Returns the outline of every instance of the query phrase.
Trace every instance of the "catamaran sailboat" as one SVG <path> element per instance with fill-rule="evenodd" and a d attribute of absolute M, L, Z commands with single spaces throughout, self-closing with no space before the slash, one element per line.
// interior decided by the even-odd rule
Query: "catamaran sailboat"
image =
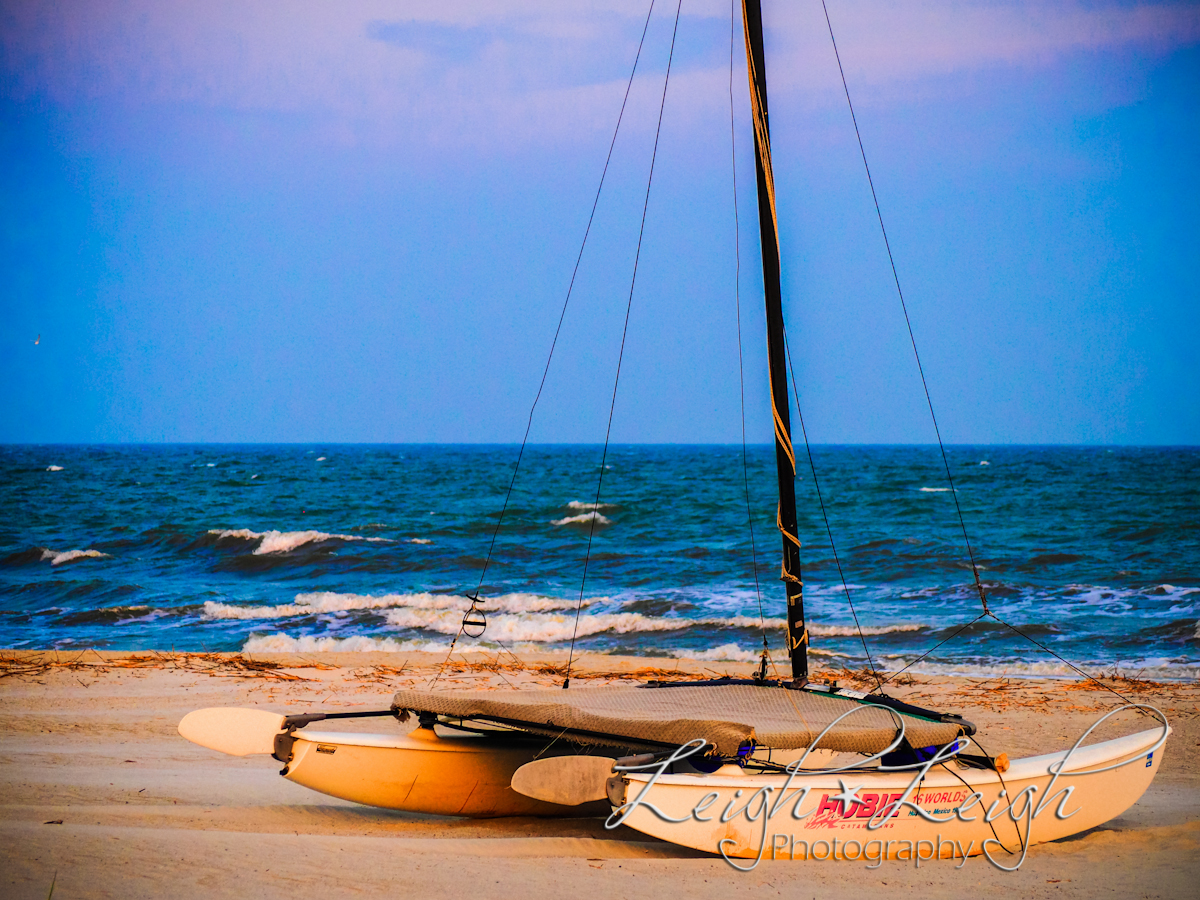
<path fill-rule="evenodd" d="M 792 447 L 778 237 L 760 0 L 741 0 L 755 143 L 760 240 L 765 291 L 770 394 L 772 402 L 790 677 L 768 677 L 767 661 L 752 679 L 496 692 L 399 690 L 389 709 L 367 714 L 418 720 L 415 731 L 394 736 L 320 731 L 309 727 L 325 719 L 361 717 L 363 713 L 287 715 L 247 709 L 201 709 L 183 718 L 178 731 L 194 743 L 235 755 L 268 754 L 281 763 L 284 778 L 326 794 L 382 808 L 459 816 L 612 815 L 610 820 L 676 844 L 733 858 L 855 858 L 877 839 L 883 856 L 902 856 L 928 844 L 928 857 L 975 855 L 996 844 L 1012 851 L 1087 830 L 1123 812 L 1139 799 L 1158 770 L 1169 726 L 1158 711 L 1138 706 L 1156 726 L 1118 739 L 1020 760 L 968 753 L 976 726 L 957 714 L 915 707 L 879 692 L 865 693 L 810 681 L 794 487 L 796 453 Z"/>

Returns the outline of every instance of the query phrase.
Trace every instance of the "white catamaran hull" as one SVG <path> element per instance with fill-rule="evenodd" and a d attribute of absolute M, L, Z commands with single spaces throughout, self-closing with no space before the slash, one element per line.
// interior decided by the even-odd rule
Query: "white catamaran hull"
<path fill-rule="evenodd" d="M 1159 768 L 1163 730 L 1158 728 L 1076 750 L 1016 760 L 1006 772 L 960 768 L 953 762 L 934 768 L 913 787 L 914 773 L 855 772 L 799 774 L 788 783 L 788 775 L 736 774 L 730 765 L 712 775 L 662 775 L 655 778 L 653 772 L 624 774 L 610 781 L 610 800 L 619 811 L 622 803 L 631 805 L 621 822 L 641 832 L 686 847 L 736 858 L 791 859 L 844 859 L 964 857 L 987 851 L 999 861 L 1006 856 L 997 843 L 1019 855 L 1025 845 L 1058 839 L 1091 829 L 1123 813 L 1141 797 Z M 909 803 L 887 818 L 873 814 L 903 796 Z M 846 805 L 834 797 L 856 787 L 861 804 Z M 1055 782 L 1047 768 L 1069 756 L 1064 772 Z M 938 822 L 921 815 L 912 806 L 918 807 Z"/>

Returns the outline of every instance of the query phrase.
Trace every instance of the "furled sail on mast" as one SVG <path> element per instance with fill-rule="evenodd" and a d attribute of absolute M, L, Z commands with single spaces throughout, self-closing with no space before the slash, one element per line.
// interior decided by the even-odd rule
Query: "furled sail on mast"
<path fill-rule="evenodd" d="M 765 297 L 770 388 L 774 427 L 779 499 L 777 522 L 782 538 L 781 578 L 784 582 L 787 599 L 787 639 L 793 679 L 808 680 L 808 634 L 805 624 L 794 483 L 795 473 L 795 454 L 791 439 L 786 362 L 780 280 L 780 258 L 774 184 L 770 145 L 763 32 L 760 0 L 742 0 L 751 108 L 754 129 L 759 223 Z"/>
<path fill-rule="evenodd" d="M 685 684 L 616 685 L 582 690 L 525 690 L 507 693 L 400 689 L 393 698 L 392 707 L 400 715 L 410 712 L 462 722 L 481 722 L 585 745 L 661 751 L 701 738 L 720 756 L 731 758 L 757 747 L 787 749 L 807 746 L 869 754 L 881 752 L 905 738 L 913 747 L 945 746 L 975 729 L 960 717 L 915 707 L 887 697 L 813 686 L 798 690 L 808 682 L 808 636 L 804 621 L 794 485 L 795 455 L 791 440 L 780 279 L 780 260 L 768 123 L 760 0 L 742 0 L 755 139 L 759 213 L 768 333 L 768 352 L 779 489 L 778 525 L 783 541 L 782 577 L 788 597 L 788 645 L 793 681 L 723 679 Z"/>

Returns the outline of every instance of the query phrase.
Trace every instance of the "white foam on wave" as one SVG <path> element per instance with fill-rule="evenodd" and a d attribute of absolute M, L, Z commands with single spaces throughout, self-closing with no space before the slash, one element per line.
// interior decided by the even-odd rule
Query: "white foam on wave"
<path fill-rule="evenodd" d="M 809 656 L 815 656 L 831 658 L 839 657 L 842 658 L 850 658 L 850 654 L 843 653 L 835 651 L 816 648 L 810 646 L 807 651 Z"/>
<path fill-rule="evenodd" d="M 603 509 L 611 509 L 616 508 L 616 504 L 599 502 L 601 503 L 592 502 L 570 501 L 567 505 L 568 509 L 579 510 L 588 510 L 593 511 Z"/>
<path fill-rule="evenodd" d="M 1060 607 L 1062 619 L 1068 620 L 1077 612 L 1111 619 L 1135 614 L 1143 620 L 1169 620 L 1193 615 L 1200 611 L 1200 587 L 1181 587 L 1165 584 L 1149 587 L 1112 587 L 1103 585 L 1069 584 L 1062 589 L 1063 597 L 1071 602 L 1071 606 Z M 1041 597 L 1034 595 L 1020 599 L 1027 606 L 1038 603 Z"/>
<path fill-rule="evenodd" d="M 54 465 L 50 465 L 46 467 L 46 472 L 57 472 L 65 470 L 62 466 Z"/>
<path fill-rule="evenodd" d="M 654 617 L 630 612 L 582 614 L 577 617 L 572 612 L 550 613 L 489 614 L 487 618 L 487 638 L 508 642 L 554 643 L 602 633 L 627 634 L 678 631 L 701 627 L 726 627 L 759 628 L 760 619 L 741 616 L 718 619 L 692 619 L 677 617 Z M 396 628 L 425 630 L 451 635 L 457 634 L 461 625 L 462 609 L 410 608 L 389 610 L 384 614 L 389 624 Z M 766 627 L 779 629 L 787 626 L 783 619 L 766 619 Z"/>
<path fill-rule="evenodd" d="M 287 553 L 305 544 L 315 542 L 323 542 L 331 540 L 381 542 L 394 543 L 391 539 L 327 533 L 313 530 L 294 532 L 282 532 L 275 530 L 263 532 L 255 532 L 248 529 L 211 529 L 207 532 L 221 539 L 261 540 L 260 545 L 253 551 L 253 555 L 263 555 L 273 553 Z"/>
<path fill-rule="evenodd" d="M 756 662 L 760 657 L 761 651 L 746 650 L 734 643 L 731 643 L 701 651 L 685 649 L 676 649 L 671 651 L 671 656 L 675 658 L 703 661 L 709 661 Z"/>
<path fill-rule="evenodd" d="M 449 641 L 407 640 L 361 636 L 343 638 L 306 636 L 294 637 L 283 634 L 250 635 L 242 649 L 248 653 L 376 652 L 447 652 Z M 906 670 L 920 674 L 989 677 L 1075 679 L 1079 675 L 1060 664 L 1019 661 L 1001 664 L 960 664 L 925 661 Z M 675 649 L 669 651 L 670 657 L 702 661 L 752 663 L 759 661 L 761 651 L 729 643 L 705 650 Z M 1200 676 L 1200 665 L 1154 661 L 1160 664 L 1140 669 L 1122 669 L 1121 674 L 1162 681 L 1193 680 Z M 459 641 L 455 648 L 460 652 L 486 652 L 494 649 L 483 642 L 477 644 Z M 896 672 L 906 664 L 903 659 L 892 657 L 880 670 L 886 672 Z M 809 650 L 812 655 L 837 656 L 842 654 Z M 1111 666 L 1109 670 L 1092 672 L 1098 675 L 1112 675 Z"/>
<path fill-rule="evenodd" d="M 1157 586 L 1153 591 L 1164 595 L 1181 597 L 1196 593 L 1200 593 L 1200 587 L 1179 587 L 1169 584 L 1164 583 Z"/>
<path fill-rule="evenodd" d="M 434 543 L 431 539 L 418 538 L 411 538 L 404 541 L 407 543 L 423 545 L 429 545 Z"/>
<path fill-rule="evenodd" d="M 1020 660 L 989 663 L 959 663 L 926 660 L 908 667 L 906 672 L 922 674 L 1027 678 L 1078 679 L 1079 673 L 1064 663 Z M 1168 660 L 1156 659 L 1115 666 L 1103 666 L 1085 665 L 1081 667 L 1091 675 L 1101 677 L 1119 675 L 1159 681 L 1195 680 L 1200 676 L 1200 662 L 1173 662 Z M 886 663 L 880 666 L 881 670 L 895 672 L 907 666 L 907 658 L 888 655 Z"/>
<path fill-rule="evenodd" d="M 917 632 L 926 629 L 926 625 L 919 623 L 906 623 L 883 626 L 865 626 L 861 628 L 862 634 L 870 636 L 897 633 Z M 826 626 L 809 623 L 807 627 L 812 635 L 827 637 L 853 637 L 858 635 L 859 629 L 854 626 L 838 626 L 832 625 Z"/>
<path fill-rule="evenodd" d="M 84 558 L 106 558 L 111 555 L 93 549 L 81 550 L 77 549 L 66 551 L 56 551 L 49 549 L 44 549 L 40 559 L 49 561 L 53 567 Z"/>
<path fill-rule="evenodd" d="M 448 642 L 420 641 L 407 640 L 401 641 L 390 638 L 374 638 L 362 636 L 345 638 L 303 636 L 296 638 L 281 634 L 252 635 L 243 646 L 242 651 L 248 653 L 301 653 L 324 652 L 446 652 L 449 646 Z M 461 643 L 456 649 L 462 652 L 482 651 L 486 650 Z"/>
<path fill-rule="evenodd" d="M 262 537 L 263 533 L 250 531 L 249 529 L 231 529 L 227 530 L 211 529 L 207 533 L 215 535 L 220 539 L 227 539 L 238 538 L 248 540 L 256 540 Z"/>
<path fill-rule="evenodd" d="M 146 606 L 133 606 L 129 607 L 124 607 L 119 609 L 131 611 L 142 611 L 142 615 L 136 615 L 126 618 L 118 620 L 115 624 L 122 625 L 140 622 L 151 622 L 172 616 L 172 611 L 165 609 L 151 609 Z"/>
<path fill-rule="evenodd" d="M 611 524 L 611 520 L 599 512 L 594 510 L 593 511 L 552 521 L 552 524 L 559 526 L 581 524 L 586 524 L 593 521 L 599 525 L 606 525 Z"/>
<path fill-rule="evenodd" d="M 975 677 L 1041 678 L 1074 680 L 1080 677 L 1077 672 L 1062 663 L 1029 661 L 958 663 L 925 660 L 904 670 L 917 674 Z M 1152 659 L 1118 669 L 1110 665 L 1102 668 L 1094 666 L 1084 668 L 1091 674 L 1097 676 L 1121 675 L 1161 681 L 1195 680 L 1200 673 L 1200 664 L 1193 662 L 1180 663 L 1164 659 Z M 757 662 L 761 657 L 761 648 L 743 648 L 733 642 L 706 650 L 676 649 L 669 651 L 673 658 L 716 661 Z M 907 660 L 898 656 L 891 656 L 879 667 L 881 672 L 896 672 L 907 666 Z M 810 648 L 809 655 L 823 657 L 849 657 L 845 654 Z M 784 660 L 776 658 L 776 665 Z"/>
<path fill-rule="evenodd" d="M 462 613 L 470 606 L 467 597 L 447 594 L 417 593 L 376 596 L 327 592 L 297 594 L 293 603 L 269 606 L 239 606 L 213 601 L 205 601 L 203 616 L 210 619 L 270 619 L 335 613 L 356 610 L 388 609 L 405 608 L 432 611 L 444 611 L 456 622 L 461 622 Z M 483 609 L 490 615 L 493 611 L 521 614 L 573 609 L 576 601 L 523 593 L 516 593 L 486 598 Z M 608 598 L 596 598 L 585 602 L 586 605 Z"/>
<path fill-rule="evenodd" d="M 703 661 L 717 661 L 758 662 L 761 658 L 761 648 L 745 649 L 734 643 L 728 643 L 708 650 L 676 649 L 670 651 L 672 657 L 676 658 Z M 832 657 L 845 657 L 846 654 L 809 648 L 809 656 Z M 785 662 L 785 658 L 774 658 L 775 665 L 780 665 Z"/>
<path fill-rule="evenodd" d="M 949 492 L 951 489 L 947 487 L 922 487 L 918 489 L 921 492 Z"/>
<path fill-rule="evenodd" d="M 538 644 L 568 641 L 572 638 L 606 634 L 649 634 L 705 628 L 786 629 L 786 619 L 743 616 L 688 618 L 673 616 L 650 616 L 634 612 L 581 613 L 576 624 L 575 600 L 524 593 L 515 593 L 486 598 L 481 605 L 487 617 L 487 639 Z M 291 604 L 243 606 L 215 601 L 204 602 L 202 616 L 211 620 L 254 620 L 342 614 L 355 611 L 379 611 L 391 628 L 424 631 L 453 636 L 460 631 L 463 614 L 470 602 L 466 597 L 447 594 L 418 593 L 375 596 L 330 592 L 298 593 Z M 810 625 L 810 633 L 818 637 L 854 637 L 859 632 L 851 625 Z M 881 626 L 867 626 L 862 629 L 865 635 L 920 631 L 927 626 L 916 622 Z M 610 600 L 606 596 L 586 599 L 584 607 Z"/>

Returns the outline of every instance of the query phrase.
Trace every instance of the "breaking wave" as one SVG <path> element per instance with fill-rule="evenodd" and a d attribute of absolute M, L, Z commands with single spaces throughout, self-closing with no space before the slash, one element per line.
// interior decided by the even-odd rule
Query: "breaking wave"
<path fill-rule="evenodd" d="M 570 501 L 567 505 L 568 508 L 574 510 L 585 510 L 594 511 L 602 509 L 614 509 L 618 505 L 610 503 L 603 503 L 575 501 Z"/>
<path fill-rule="evenodd" d="M 111 555 L 93 549 L 81 550 L 77 549 L 60 552 L 44 548 L 40 559 L 49 561 L 53 567 L 85 558 L 107 558 Z"/>
<path fill-rule="evenodd" d="M 906 669 L 910 673 L 934 675 L 993 676 L 1016 678 L 1043 678 L 1076 680 L 1081 676 L 1064 663 L 1020 660 L 998 662 L 979 662 L 959 663 L 930 660 L 917 663 Z M 1111 665 L 1082 665 L 1082 669 L 1092 676 L 1105 677 L 1120 675 L 1155 681 L 1195 680 L 1200 677 L 1200 665 L 1194 662 L 1182 663 L 1165 660 L 1147 660 L 1117 667 Z M 896 672 L 908 665 L 906 658 L 888 656 L 886 662 L 878 667 L 883 671 Z"/>
<path fill-rule="evenodd" d="M 1160 584 L 1149 592 L 1157 595 L 1181 597 L 1196 593 L 1200 593 L 1200 587 L 1179 587 L 1169 584 Z"/>
<path fill-rule="evenodd" d="M 254 556 L 276 553 L 288 553 L 307 543 L 320 543 L 332 540 L 380 542 L 393 543 L 392 539 L 328 533 L 313 530 L 294 532 L 282 532 L 274 530 L 263 532 L 255 532 L 248 529 L 223 530 L 218 529 L 209 529 L 208 534 L 216 536 L 218 540 L 231 539 L 240 539 L 250 541 L 262 541 L 253 552 Z"/>
<path fill-rule="evenodd" d="M 56 472 L 63 471 L 64 467 L 56 465 L 48 465 L 45 471 L 50 472 Z"/>
<path fill-rule="evenodd" d="M 267 619 L 335 613 L 344 611 L 406 608 L 433 612 L 444 611 L 458 623 L 471 602 L 466 597 L 448 594 L 417 593 L 376 596 L 327 592 L 297 594 L 293 603 L 270 606 L 239 606 L 213 601 L 205 601 L 203 615 L 209 619 Z M 576 605 L 574 601 L 525 593 L 516 593 L 487 598 L 483 605 L 485 612 L 532 613 L 571 609 Z M 606 598 L 584 601 L 586 605 Z"/>
<path fill-rule="evenodd" d="M 636 612 L 585 612 L 576 617 L 574 600 L 523 593 L 516 593 L 487 598 L 482 607 L 487 617 L 486 638 L 507 642 L 554 643 L 601 634 L 625 635 L 725 628 L 785 630 L 786 619 L 745 616 L 695 618 L 646 615 Z M 202 616 L 210 620 L 263 620 L 377 610 L 391 628 L 423 631 L 452 636 L 459 632 L 463 614 L 471 602 L 466 597 L 448 594 L 416 593 L 375 596 L 329 592 L 297 594 L 291 604 L 242 606 L 217 601 L 205 601 Z M 810 625 L 810 634 L 822 637 L 846 637 L 858 634 L 852 626 Z M 927 627 L 919 623 L 864 627 L 863 634 L 870 635 L 919 631 Z M 585 608 L 610 600 L 604 596 L 585 600 Z"/>
<path fill-rule="evenodd" d="M 729 643 L 702 651 L 683 649 L 672 650 L 670 655 L 674 658 L 703 661 L 757 662 L 760 657 L 761 651 L 747 650 L 733 643 Z"/>
<path fill-rule="evenodd" d="M 611 520 L 599 512 L 594 510 L 593 511 L 572 516 L 565 517 L 557 520 L 553 520 L 551 523 L 557 526 L 570 525 L 581 525 L 590 523 L 594 521 L 598 525 L 606 525 L 611 524 Z"/>
<path fill-rule="evenodd" d="M 296 638 L 280 634 L 250 636 L 241 650 L 247 653 L 299 653 L 332 652 L 445 652 L 449 647 L 448 643 L 407 640 L 402 641 L 389 638 L 373 638 L 364 636 L 340 638 L 303 636 Z M 463 644 L 457 648 L 460 652 L 481 651 L 485 649 Z"/>
<path fill-rule="evenodd" d="M 500 614 L 488 616 L 486 638 L 509 642 L 551 643 L 568 641 L 574 636 L 583 637 L 605 633 L 618 634 L 678 631 L 701 627 L 759 628 L 759 619 L 742 616 L 718 619 L 693 619 L 678 617 L 657 617 L 628 612 L 616 613 L 581 614 L 576 625 L 576 616 L 568 612 L 559 614 Z M 461 609 L 447 610 L 407 608 L 386 611 L 385 618 L 395 628 L 428 630 L 450 635 L 458 634 L 461 623 Z M 780 619 L 768 619 L 765 624 L 770 628 L 785 628 L 787 623 Z"/>
<path fill-rule="evenodd" d="M 917 623 L 909 623 L 884 626 L 865 626 L 861 628 L 862 634 L 870 636 L 897 633 L 917 632 L 924 630 L 929 626 Z M 809 623 L 807 627 L 811 635 L 827 637 L 853 637 L 858 635 L 859 629 L 852 626 L 825 626 Z M 777 627 L 785 627 L 784 624 Z"/>
<path fill-rule="evenodd" d="M 734 643 L 730 643 L 702 651 L 693 649 L 681 648 L 671 650 L 670 655 L 674 658 L 704 661 L 758 662 L 761 658 L 761 648 L 744 648 Z M 847 654 L 810 647 L 808 653 L 810 657 L 849 658 Z M 773 659 L 775 665 L 781 667 L 787 664 L 786 657 L 775 655 Z"/>

